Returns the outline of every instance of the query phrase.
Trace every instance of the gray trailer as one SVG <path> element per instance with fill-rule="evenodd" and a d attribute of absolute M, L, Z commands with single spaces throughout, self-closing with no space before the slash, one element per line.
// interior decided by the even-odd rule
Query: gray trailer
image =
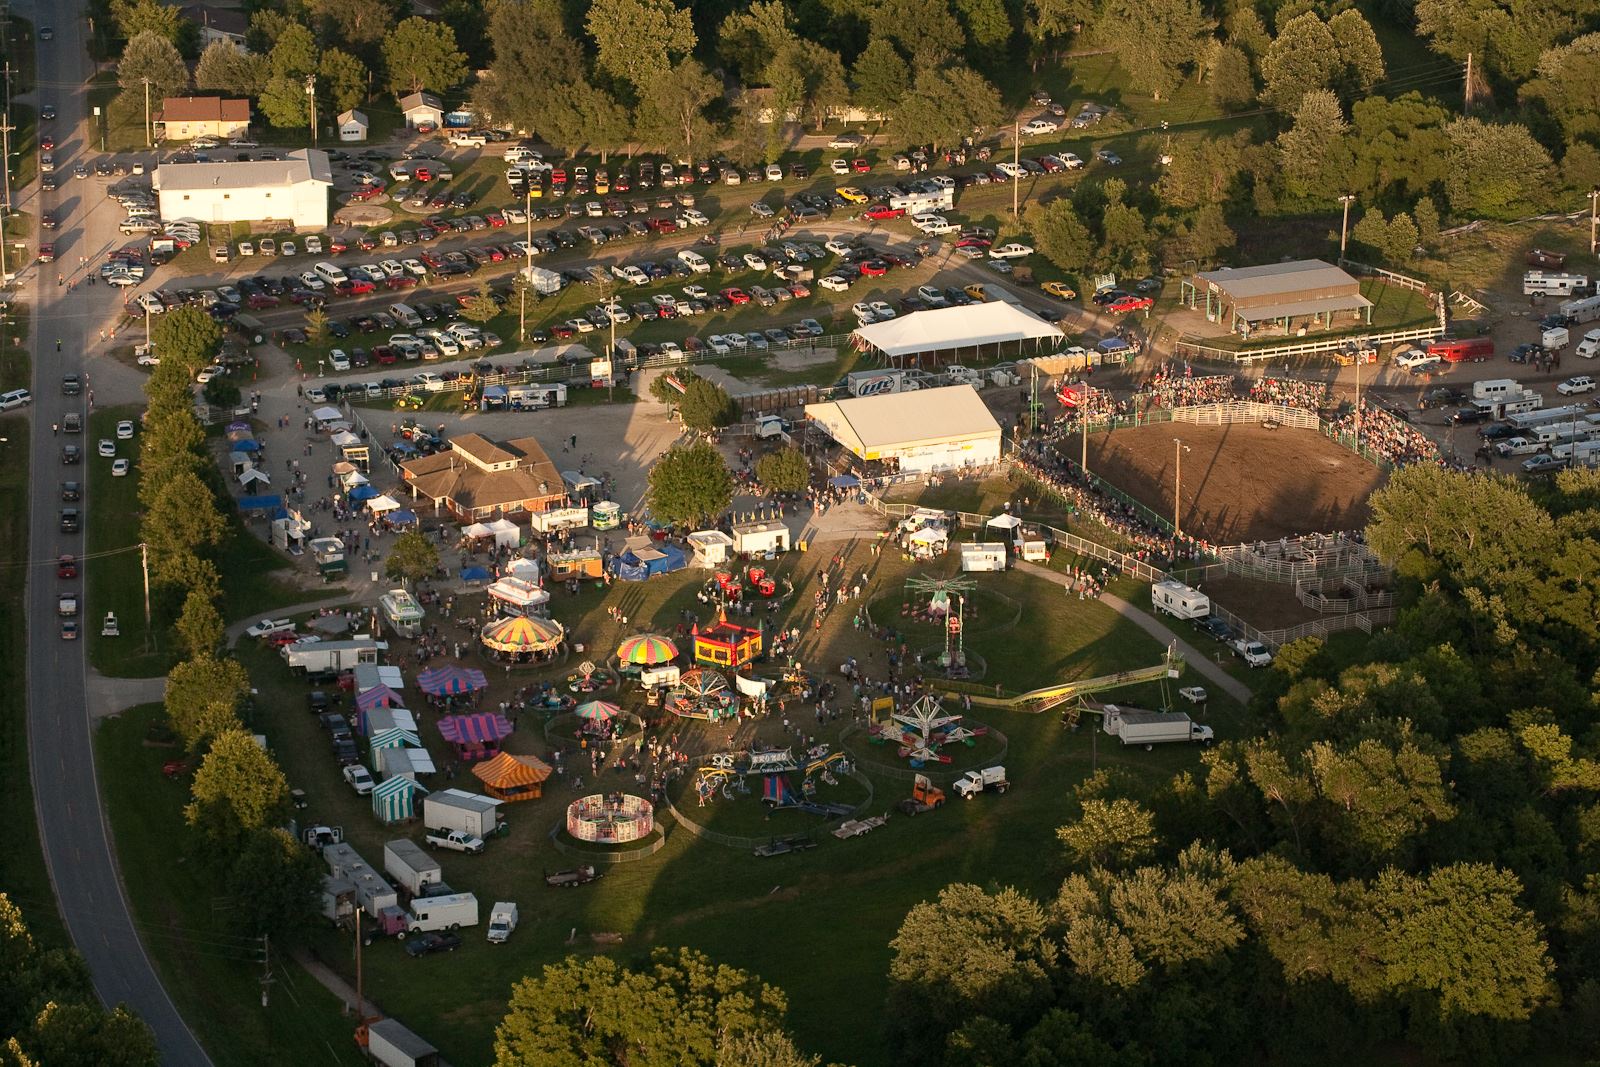
<path fill-rule="evenodd" d="M 1180 712 L 1163 712 L 1126 708 L 1106 703 L 1103 707 L 1103 728 L 1106 733 L 1119 738 L 1124 746 L 1141 745 L 1149 752 L 1157 743 L 1192 741 L 1207 744 L 1214 738 L 1211 727 L 1193 722 L 1187 714 Z"/>
<path fill-rule="evenodd" d="M 347 880 L 353 886 L 356 905 L 373 918 L 379 918 L 384 909 L 398 906 L 398 896 L 394 888 L 364 861 L 350 844 L 341 842 L 328 845 L 322 849 L 322 856 L 333 876 Z"/>
<path fill-rule="evenodd" d="M 386 842 L 384 849 L 385 872 L 412 897 L 423 894 L 426 886 L 443 881 L 440 863 L 413 841 L 404 839 Z"/>
<path fill-rule="evenodd" d="M 441 1061 L 437 1049 L 394 1019 L 382 1019 L 366 1024 L 367 1050 L 372 1059 L 386 1067 L 438 1067 Z"/>

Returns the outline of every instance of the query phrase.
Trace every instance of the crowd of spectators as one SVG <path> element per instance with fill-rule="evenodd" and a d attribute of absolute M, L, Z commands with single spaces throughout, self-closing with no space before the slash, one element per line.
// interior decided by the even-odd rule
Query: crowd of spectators
<path fill-rule="evenodd" d="M 1166 363 L 1138 387 L 1135 396 L 1143 409 L 1185 407 L 1228 402 L 1237 399 L 1235 378 L 1231 375 L 1193 376 L 1191 365 Z"/>
<path fill-rule="evenodd" d="M 1290 407 L 1315 412 L 1321 412 L 1333 406 L 1331 390 L 1327 383 L 1280 377 L 1264 377 L 1255 381 L 1250 388 L 1249 398 L 1257 402 Z"/>
<path fill-rule="evenodd" d="M 1437 444 L 1415 428 L 1386 411 L 1369 404 L 1364 397 L 1360 405 L 1360 443 L 1393 465 L 1400 466 L 1418 463 L 1442 463 L 1442 458 Z M 1351 409 L 1331 421 L 1331 428 L 1342 437 L 1352 437 L 1356 431 L 1355 408 Z"/>

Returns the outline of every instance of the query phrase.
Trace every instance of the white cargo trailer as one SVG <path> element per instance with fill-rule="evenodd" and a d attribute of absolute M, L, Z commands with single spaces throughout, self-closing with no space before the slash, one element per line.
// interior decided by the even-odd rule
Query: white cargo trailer
<path fill-rule="evenodd" d="M 1158 743 L 1192 741 L 1207 744 L 1214 738 L 1211 727 L 1193 722 L 1187 714 L 1180 712 L 1161 712 L 1128 708 L 1107 704 L 1103 708 L 1103 728 L 1106 733 L 1119 738 L 1124 746 L 1141 745 L 1148 751 Z"/>
<path fill-rule="evenodd" d="M 1152 585 L 1152 602 L 1155 610 L 1184 619 L 1206 618 L 1212 613 L 1208 596 L 1195 589 L 1173 579 L 1164 579 Z"/>

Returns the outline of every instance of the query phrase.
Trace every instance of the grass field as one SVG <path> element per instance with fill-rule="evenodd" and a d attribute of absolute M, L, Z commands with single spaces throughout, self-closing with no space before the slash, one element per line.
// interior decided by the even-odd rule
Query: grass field
<path fill-rule="evenodd" d="M 135 923 L 169 993 L 216 1063 L 234 1065 L 305 1064 L 355 1065 L 363 1062 L 352 1039 L 353 1023 L 342 1017 L 337 1000 L 295 964 L 285 964 L 274 947 L 273 985 L 267 1008 L 261 1008 L 262 946 L 260 940 L 238 936 L 228 897 L 218 895 L 216 880 L 204 869 L 205 857 L 186 847 L 193 839 L 181 812 L 189 797 L 189 778 L 167 779 L 160 770 L 174 750 L 146 745 L 150 730 L 163 718 L 159 705 L 142 705 L 102 722 L 95 736 L 95 752 L 104 802 Z"/>
<path fill-rule="evenodd" d="M 118 442 L 118 456 L 132 460 L 130 474 L 120 478 L 110 476 L 112 460 L 96 456 L 96 443 L 102 438 L 113 438 L 116 421 L 138 417 L 138 409 L 132 405 L 99 410 L 89 416 L 87 430 L 79 443 L 84 449 L 83 469 L 63 476 L 93 479 L 93 497 L 84 506 L 87 533 L 86 550 L 95 559 L 87 569 L 85 627 L 92 667 L 111 677 L 153 677 L 164 674 L 169 663 L 168 634 L 162 630 L 147 634 L 144 621 L 144 587 L 139 550 L 141 511 L 138 495 L 140 438 Z M 98 622 L 108 612 L 114 612 L 119 622 L 120 637 L 101 637 Z"/>

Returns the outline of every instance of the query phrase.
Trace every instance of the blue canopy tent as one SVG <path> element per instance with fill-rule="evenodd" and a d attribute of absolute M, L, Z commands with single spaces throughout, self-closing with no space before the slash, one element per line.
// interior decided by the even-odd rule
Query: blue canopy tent
<path fill-rule="evenodd" d="M 626 551 L 611 560 L 610 565 L 613 574 L 620 579 L 630 581 L 641 581 L 656 575 L 670 573 L 686 566 L 687 560 L 683 550 L 669 543 L 660 542 Z"/>
<path fill-rule="evenodd" d="M 486 568 L 479 566 L 470 566 L 463 569 L 460 573 L 462 581 L 470 583 L 489 581 L 491 574 Z"/>
<path fill-rule="evenodd" d="M 271 511 L 283 507 L 282 495 L 274 494 L 245 496 L 240 498 L 238 504 L 241 511 Z"/>
<path fill-rule="evenodd" d="M 379 491 L 369 484 L 362 484 L 354 487 L 349 490 L 348 494 L 349 499 L 355 502 L 362 502 L 374 498 L 379 495 Z"/>
<path fill-rule="evenodd" d="M 252 453 L 260 451 L 262 447 L 260 443 L 253 439 L 241 439 L 231 443 L 230 447 L 233 452 L 241 452 Z"/>
<path fill-rule="evenodd" d="M 860 480 L 856 476 L 847 474 L 833 476 L 829 480 L 829 485 L 836 488 L 857 488 L 860 484 Z"/>
<path fill-rule="evenodd" d="M 400 509 L 390 513 L 385 517 L 391 526 L 401 526 L 418 524 L 418 517 L 416 513 L 407 509 Z"/>

